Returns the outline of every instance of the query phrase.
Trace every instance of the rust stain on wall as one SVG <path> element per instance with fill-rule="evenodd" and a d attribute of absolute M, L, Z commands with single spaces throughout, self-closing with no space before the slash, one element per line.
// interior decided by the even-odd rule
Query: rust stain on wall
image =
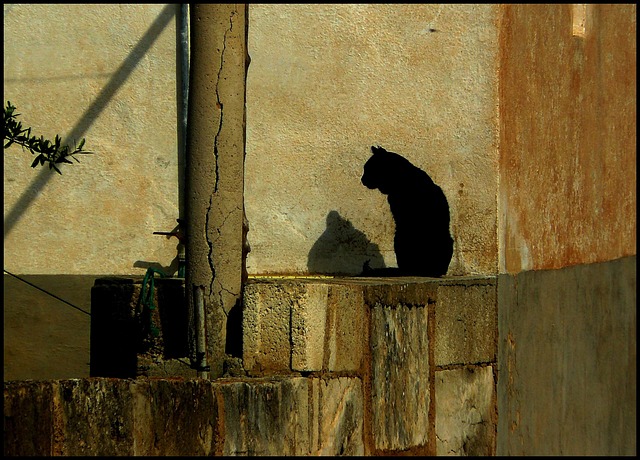
<path fill-rule="evenodd" d="M 509 5 L 502 7 L 502 21 L 500 41 L 500 230 L 501 234 L 500 271 L 517 272 L 521 270 L 555 268 L 576 264 L 604 261 L 636 253 L 636 41 L 636 5 L 587 5 L 584 36 L 573 36 L 572 5 L 561 5 Z"/>

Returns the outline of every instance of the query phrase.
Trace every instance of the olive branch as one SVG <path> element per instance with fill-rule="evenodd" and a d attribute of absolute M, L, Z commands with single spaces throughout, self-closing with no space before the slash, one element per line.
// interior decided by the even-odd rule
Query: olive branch
<path fill-rule="evenodd" d="M 68 159 L 71 158 L 79 163 L 79 160 L 74 156 L 80 154 L 92 154 L 93 152 L 83 150 L 85 140 L 83 137 L 78 146 L 74 144 L 73 150 L 67 145 L 61 146 L 61 137 L 57 134 L 53 142 L 41 136 L 31 136 L 31 127 L 23 128 L 21 122 L 16 119 L 20 114 L 15 112 L 16 108 L 8 101 L 3 114 L 4 126 L 4 139 L 7 141 L 3 147 L 6 149 L 13 144 L 20 145 L 23 149 L 27 149 L 33 154 L 38 154 L 30 166 L 34 168 L 38 165 L 49 164 L 49 169 L 53 169 L 61 175 L 60 169 L 55 165 L 63 163 L 74 164 Z"/>

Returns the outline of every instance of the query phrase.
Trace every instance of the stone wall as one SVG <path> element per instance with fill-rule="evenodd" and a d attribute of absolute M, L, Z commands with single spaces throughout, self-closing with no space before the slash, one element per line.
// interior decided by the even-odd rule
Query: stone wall
<path fill-rule="evenodd" d="M 294 371 L 327 377 L 337 375 L 357 378 L 363 384 L 366 452 L 370 454 L 393 453 L 490 455 L 495 453 L 496 404 L 495 393 L 495 366 L 497 357 L 496 286 L 494 277 L 439 281 L 424 279 L 342 279 L 314 281 L 269 281 L 248 283 L 245 294 L 243 359 L 248 374 L 257 376 Z"/>
<path fill-rule="evenodd" d="M 496 406 L 497 322 L 495 277 L 443 281 L 423 279 L 267 280 L 248 283 L 245 294 L 243 358 L 248 376 L 212 380 L 140 377 L 136 379 L 95 378 L 38 382 L 10 382 L 5 385 L 5 454 L 54 455 L 330 455 L 431 454 L 490 455 L 495 454 L 497 417 Z M 126 328 L 115 333 L 101 317 L 99 323 L 112 333 L 115 354 L 120 342 L 128 343 Z M 122 295 L 122 284 L 110 284 L 115 296 Z"/>
<path fill-rule="evenodd" d="M 501 6 L 500 43 L 500 149 L 498 209 L 499 265 L 498 293 L 499 329 L 499 400 L 498 455 L 636 455 L 636 333 L 636 5 L 512 5 Z"/>
<path fill-rule="evenodd" d="M 241 353 L 245 365 L 215 382 L 190 378 L 194 371 L 171 363 L 169 353 L 136 353 L 136 341 L 121 313 L 126 312 L 134 319 L 141 284 L 102 280 L 96 284 L 96 329 L 103 330 L 91 343 L 104 351 L 91 357 L 97 375 L 104 370 L 99 361 L 127 368 L 136 379 L 93 378 L 69 380 L 8 382 L 5 386 L 5 453 L 135 455 L 270 454 L 274 455 L 341 454 L 367 455 L 402 454 L 635 454 L 635 430 L 635 347 L 636 301 L 635 256 L 616 261 L 496 277 L 462 277 L 454 279 L 302 278 L 253 279 L 245 288 Z M 161 300 L 183 283 L 171 278 L 157 284 L 156 296 L 160 310 L 172 302 Z M 158 311 L 157 324 L 164 327 L 166 312 Z M 168 327 L 159 338 L 169 342 Z M 122 323 L 116 328 L 109 312 Z"/>

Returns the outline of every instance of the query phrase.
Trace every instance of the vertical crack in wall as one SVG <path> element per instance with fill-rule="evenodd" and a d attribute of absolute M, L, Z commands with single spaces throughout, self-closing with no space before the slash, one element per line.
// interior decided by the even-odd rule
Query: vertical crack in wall
<path fill-rule="evenodd" d="M 215 266 L 213 259 L 213 250 L 214 244 L 209 235 L 208 229 L 210 228 L 209 223 L 212 207 L 213 209 L 213 202 L 214 194 L 212 193 L 209 198 L 209 206 L 208 204 L 205 220 L 205 235 L 207 243 L 209 250 L 207 258 L 211 273 L 211 280 L 209 288 L 209 294 L 213 293 L 213 284 L 216 277 L 216 273 Z M 217 185 L 217 170 L 216 172 L 216 187 Z M 216 171 L 217 169 L 217 157 L 216 159 Z"/>
<path fill-rule="evenodd" d="M 205 231 L 207 243 L 209 248 L 208 261 L 212 275 L 211 279 L 209 291 L 212 295 L 214 291 L 215 273 L 215 264 L 213 258 L 214 241 L 210 238 L 209 231 L 209 221 L 211 212 L 213 207 L 214 195 L 218 192 L 220 179 L 219 164 L 220 160 L 219 156 L 218 141 L 223 125 L 223 103 L 221 102 L 219 88 L 221 76 L 224 65 L 224 60 L 227 43 L 227 34 L 233 30 L 233 18 L 236 12 L 232 10 L 229 20 L 229 27 L 225 32 L 223 38 L 222 50 L 220 56 L 220 62 L 217 77 L 215 90 L 216 96 L 216 106 L 220 112 L 218 129 L 214 138 L 215 175 L 214 188 L 210 197 L 209 204 L 206 215 Z M 218 292 L 219 304 L 225 312 L 222 295 L 223 288 Z M 218 234 L 216 240 L 220 237 L 221 229 L 227 219 L 225 218 L 221 225 L 216 227 Z"/>
<path fill-rule="evenodd" d="M 213 248 L 222 236 L 222 230 L 226 223 L 229 217 L 233 215 L 235 211 L 242 211 L 242 209 L 236 206 L 234 209 L 228 212 L 222 221 L 216 228 L 217 235 L 211 239 L 207 236 L 207 241 L 209 248 L 209 254 L 208 258 L 210 267 L 213 275 L 210 286 L 210 292 L 214 294 L 215 269 L 213 259 Z M 217 293 L 219 301 L 219 305 L 221 306 L 224 313 L 228 317 L 227 309 L 224 306 L 223 292 L 226 292 L 236 298 L 241 294 L 232 291 L 224 286 L 221 281 L 218 292 Z M 209 213 L 212 208 L 213 197 L 212 196 L 207 213 L 207 221 Z"/>
<path fill-rule="evenodd" d="M 220 79 L 224 63 L 224 57 L 226 49 L 227 35 L 233 28 L 233 17 L 236 13 L 233 11 L 230 16 L 229 23 L 229 27 L 225 32 L 223 38 L 223 45 L 220 57 L 220 63 L 217 75 L 216 88 L 216 105 L 220 112 L 219 124 L 217 132 L 214 139 L 215 172 L 214 193 L 218 193 L 219 176 L 218 138 L 221 132 L 223 124 L 223 104 L 220 99 L 219 89 Z"/>

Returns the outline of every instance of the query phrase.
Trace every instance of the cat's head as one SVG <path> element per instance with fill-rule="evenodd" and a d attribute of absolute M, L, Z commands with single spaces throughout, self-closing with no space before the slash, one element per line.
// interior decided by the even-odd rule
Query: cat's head
<path fill-rule="evenodd" d="M 399 155 L 388 151 L 380 146 L 372 146 L 371 150 L 373 154 L 364 165 L 364 171 L 361 180 L 362 184 L 371 189 L 377 189 L 384 194 L 388 194 L 394 190 L 397 186 L 396 182 L 399 177 L 398 172 L 400 167 L 404 166 L 405 159 Z"/>

